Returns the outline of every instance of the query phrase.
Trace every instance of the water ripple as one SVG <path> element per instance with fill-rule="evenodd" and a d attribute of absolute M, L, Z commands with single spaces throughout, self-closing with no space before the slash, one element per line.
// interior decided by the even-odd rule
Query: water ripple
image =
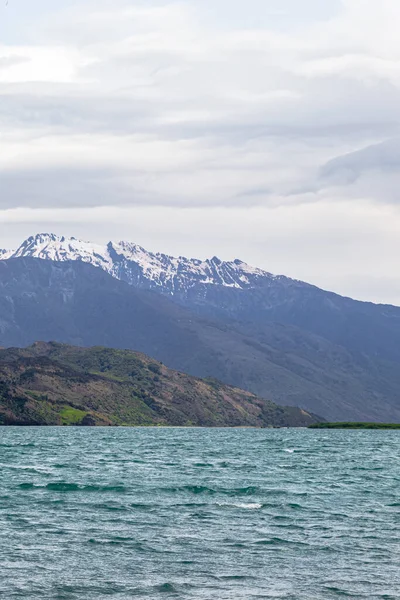
<path fill-rule="evenodd" d="M 132 599 L 243 600 L 272 598 L 290 600 L 328 600 L 338 598 L 366 600 L 392 600 L 400 598 L 400 509 L 399 492 L 400 470 L 400 436 L 395 432 L 358 431 L 254 430 L 23 428 L 0 428 L 0 597 L 54 600 Z"/>

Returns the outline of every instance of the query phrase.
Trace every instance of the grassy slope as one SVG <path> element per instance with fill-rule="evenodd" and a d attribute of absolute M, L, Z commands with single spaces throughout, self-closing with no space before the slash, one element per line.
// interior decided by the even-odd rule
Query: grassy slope
<path fill-rule="evenodd" d="M 317 419 L 305 411 L 291 407 L 282 407 L 258 398 L 250 393 L 224 385 L 214 380 L 203 380 L 171 370 L 144 355 L 130 351 L 116 350 L 98 347 L 87 349 L 52 343 L 38 343 L 26 349 L 0 350 L 0 424 L 50 425 L 144 425 L 213 426 L 308 426 Z"/>

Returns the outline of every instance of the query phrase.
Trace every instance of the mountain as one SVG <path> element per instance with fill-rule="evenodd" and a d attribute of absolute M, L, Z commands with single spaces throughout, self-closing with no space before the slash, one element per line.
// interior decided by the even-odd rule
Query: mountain
<path fill-rule="evenodd" d="M 176 258 L 163 254 L 149 252 L 137 244 L 122 241 L 117 243 L 111 242 L 104 246 L 70 238 L 45 233 L 33 236 L 24 241 L 16 251 L 0 250 L 0 259 L 17 258 L 35 258 L 54 261 L 81 261 L 101 268 L 116 278 L 140 288 L 157 290 L 167 295 L 186 296 L 193 287 L 216 285 L 226 288 L 243 289 L 250 289 L 267 280 L 273 281 L 287 278 L 277 277 L 237 260 L 225 263 L 216 257 L 203 261 L 198 259 Z"/>
<path fill-rule="evenodd" d="M 307 426 L 317 421 L 316 417 L 300 409 L 289 407 L 281 407 L 243 391 L 214 381 L 202 380 L 168 369 L 164 365 L 138 353 L 97 347 L 86 349 L 52 343 L 37 343 L 28 348 L 0 350 L 0 425 L 143 425 L 214 426 L 251 426 L 256 427 L 279 426 Z"/>
<path fill-rule="evenodd" d="M 281 276 L 277 276 L 248 265 L 237 259 L 231 262 L 225 262 L 215 257 L 204 261 L 151 253 L 139 246 L 130 242 L 109 243 L 105 246 L 87 243 L 73 238 L 58 237 L 53 234 L 39 234 L 28 239 L 15 251 L 0 251 L 0 259 L 31 257 L 52 261 L 76 261 L 88 263 L 105 271 L 114 277 L 139 289 L 153 290 L 198 314 L 226 324 L 241 323 L 243 333 L 261 340 L 268 334 L 268 324 L 277 323 L 293 326 L 321 337 L 354 353 L 391 361 L 400 362 L 400 308 L 357 301 L 328 292 L 306 283 Z"/>
<path fill-rule="evenodd" d="M 262 327 L 253 324 L 205 317 L 177 303 L 171 298 L 155 292 L 136 288 L 114 278 L 103 270 L 82 261 L 56 262 L 31 258 L 11 258 L 0 262 L 0 345 L 25 347 L 38 340 L 55 341 L 86 347 L 97 346 L 137 350 L 165 363 L 168 367 L 200 377 L 211 377 L 270 399 L 278 404 L 297 406 L 333 421 L 400 421 L 400 370 L 397 363 L 351 352 L 342 346 L 295 326 L 265 321 Z"/>
<path fill-rule="evenodd" d="M 135 244 L 127 242 L 109 243 L 105 246 L 83 242 L 74 238 L 59 237 L 53 234 L 39 234 L 29 238 L 15 251 L 0 251 L 0 259 L 31 257 L 53 261 L 75 261 L 84 262 L 100 268 L 114 277 L 137 288 L 156 291 L 199 314 L 227 323 L 232 321 L 246 323 L 245 333 L 263 337 L 266 323 L 279 323 L 295 326 L 322 337 L 351 351 L 386 360 L 400 361 L 400 308 L 356 301 L 283 276 L 276 276 L 260 269 L 249 266 L 238 259 L 231 262 L 224 262 L 215 257 L 204 261 L 182 257 L 174 258 L 160 253 L 154 254 Z"/>

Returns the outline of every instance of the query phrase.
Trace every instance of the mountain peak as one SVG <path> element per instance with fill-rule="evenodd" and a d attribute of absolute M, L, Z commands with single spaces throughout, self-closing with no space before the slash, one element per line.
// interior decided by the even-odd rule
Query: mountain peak
<path fill-rule="evenodd" d="M 96 266 L 102 266 L 109 261 L 106 248 L 102 246 L 79 240 L 74 237 L 69 238 L 51 233 L 41 233 L 32 236 L 22 243 L 20 247 L 12 254 L 12 258 L 25 257 L 39 258 L 44 260 L 61 261 L 82 261 L 90 263 Z"/>
<path fill-rule="evenodd" d="M 207 260 L 182 257 L 177 258 L 166 254 L 149 252 L 140 245 L 128 241 L 110 242 L 105 245 L 91 243 L 72 237 L 59 236 L 53 233 L 39 233 L 24 241 L 16 251 L 0 251 L 0 261 L 12 258 L 29 257 L 58 262 L 73 261 L 82 261 L 103 269 L 114 277 L 137 287 L 157 290 L 170 295 L 186 295 L 190 289 L 196 286 L 205 286 L 216 285 L 224 287 L 242 289 L 266 284 L 275 277 L 260 269 L 250 266 L 238 259 L 231 262 L 224 261 L 216 256 Z"/>
<path fill-rule="evenodd" d="M 21 246 L 28 246 L 34 244 L 41 244 L 62 242 L 66 241 L 64 236 L 58 236 L 52 233 L 38 233 L 38 234 L 31 236 L 24 241 Z M 75 238 L 70 238 L 73 239 Z"/>

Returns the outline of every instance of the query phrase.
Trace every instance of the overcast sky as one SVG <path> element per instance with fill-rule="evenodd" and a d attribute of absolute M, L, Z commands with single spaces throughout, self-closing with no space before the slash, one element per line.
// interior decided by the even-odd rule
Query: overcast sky
<path fill-rule="evenodd" d="M 283 273 L 356 298 L 400 304 L 400 69 L 400 0 L 112 0 L 8 0 L 0 0 L 0 247 L 11 248 L 33 233 L 50 231 L 96 241 L 127 239 L 152 250 L 204 258 L 215 254 L 225 259 L 239 258 L 275 273 Z"/>

